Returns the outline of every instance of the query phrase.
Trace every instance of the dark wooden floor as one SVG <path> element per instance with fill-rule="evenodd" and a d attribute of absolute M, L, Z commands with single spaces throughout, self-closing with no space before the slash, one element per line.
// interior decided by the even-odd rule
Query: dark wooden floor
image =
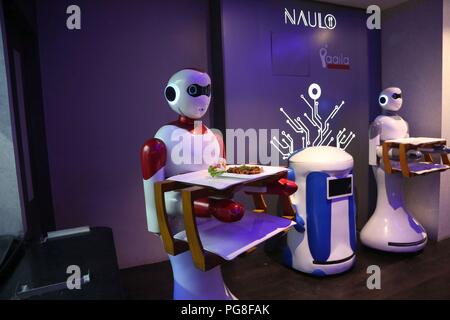
<path fill-rule="evenodd" d="M 357 261 L 353 269 L 344 274 L 326 278 L 315 278 L 282 266 L 276 253 L 268 253 L 262 247 L 250 254 L 238 258 L 224 265 L 223 272 L 226 284 L 239 299 L 391 299 L 450 299 L 450 239 L 439 243 L 429 243 L 423 252 L 418 254 L 400 255 L 389 254 L 373 251 L 362 247 L 357 250 Z M 155 264 L 122 270 L 122 280 L 129 299 L 171 299 L 173 282 L 169 261 Z M 366 272 L 368 265 L 378 265 L 381 269 L 381 290 L 370 290 L 365 286 L 368 276 Z"/>

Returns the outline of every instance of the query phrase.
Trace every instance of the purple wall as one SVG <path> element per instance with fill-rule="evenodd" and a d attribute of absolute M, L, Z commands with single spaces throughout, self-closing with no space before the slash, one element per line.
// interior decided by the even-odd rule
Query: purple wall
<path fill-rule="evenodd" d="M 442 137 L 443 95 L 443 0 L 432 1 L 422 0 L 415 0 L 385 11 L 383 15 L 382 44 L 382 81 L 384 87 L 397 86 L 402 89 L 404 103 L 399 113 L 408 121 L 411 137 Z M 445 225 L 439 219 L 440 210 L 441 184 L 447 177 L 443 174 L 433 174 L 414 179 L 405 179 L 405 197 L 406 205 L 414 216 L 424 226 L 431 240 L 440 239 L 439 226 Z"/>
<path fill-rule="evenodd" d="M 185 67 L 208 68 L 208 0 L 155 1 L 141 0 L 126 1 L 120 0 L 79 0 L 75 1 L 59 0 L 38 0 L 38 19 L 42 76 L 51 180 L 57 226 L 63 228 L 85 225 L 98 226 L 108 226 L 113 228 L 120 266 L 125 267 L 153 262 L 167 258 L 159 239 L 147 232 L 139 155 L 140 147 L 146 139 L 153 136 L 159 127 L 177 117 L 165 103 L 163 92 L 166 81 L 175 72 Z M 82 11 L 82 31 L 69 31 L 66 27 L 66 8 L 74 3 L 80 6 Z"/>
<path fill-rule="evenodd" d="M 346 104 L 331 124 L 336 131 L 344 127 L 355 132 L 357 136 L 347 151 L 355 157 L 355 172 L 358 191 L 359 217 L 359 226 L 363 225 L 368 216 L 368 182 L 369 174 L 367 140 L 371 101 L 370 97 L 378 94 L 380 78 L 379 72 L 371 73 L 373 69 L 379 66 L 379 42 L 368 44 L 369 33 L 366 27 L 366 11 L 311 2 L 290 0 L 279 1 L 271 0 L 264 1 L 252 0 L 223 0 L 223 22 L 225 75 L 226 119 L 228 128 L 278 128 L 290 132 L 294 139 L 298 137 L 288 125 L 279 110 L 282 106 L 292 115 L 300 115 L 309 110 L 305 103 L 299 99 L 302 92 L 307 97 L 308 86 L 312 83 L 318 83 L 322 89 L 319 109 L 327 116 L 335 104 L 345 100 Z M 333 31 L 285 24 L 284 14 L 285 8 L 315 12 L 321 12 L 323 16 L 330 13 L 336 17 L 337 25 Z M 328 52 L 334 55 L 343 55 L 350 58 L 350 67 L 349 71 L 324 69 L 321 62 L 319 51 L 324 45 L 328 45 Z M 298 139 L 296 147 L 301 147 Z M 370 38 L 376 40 L 379 35 Z"/>

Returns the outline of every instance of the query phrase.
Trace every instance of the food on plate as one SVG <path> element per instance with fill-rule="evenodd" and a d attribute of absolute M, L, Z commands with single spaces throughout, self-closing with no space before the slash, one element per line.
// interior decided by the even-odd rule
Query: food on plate
<path fill-rule="evenodd" d="M 226 161 L 224 158 L 220 158 L 217 164 L 209 166 L 208 171 L 208 172 L 212 177 L 216 177 L 221 175 L 226 172 L 226 165 L 227 167 Z"/>
<path fill-rule="evenodd" d="M 225 173 L 245 175 L 252 175 L 259 174 L 263 172 L 263 168 L 258 166 L 240 165 L 242 166 L 232 166 L 227 168 L 227 167 L 225 160 L 221 161 L 217 164 L 212 166 L 209 166 L 208 171 L 209 174 L 213 177 L 217 177 L 222 175 Z"/>
<path fill-rule="evenodd" d="M 258 166 L 253 166 L 243 165 L 241 166 L 237 166 L 228 168 L 226 172 L 229 173 L 235 174 L 239 174 L 250 175 L 259 174 L 263 172 L 263 168 Z"/>
<path fill-rule="evenodd" d="M 225 173 L 226 171 L 227 170 L 223 170 L 215 166 L 209 166 L 208 171 L 211 177 L 217 177 Z"/>

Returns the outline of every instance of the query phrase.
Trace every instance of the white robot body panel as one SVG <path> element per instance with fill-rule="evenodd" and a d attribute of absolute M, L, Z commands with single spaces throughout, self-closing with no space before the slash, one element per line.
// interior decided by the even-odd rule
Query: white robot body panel
<path fill-rule="evenodd" d="M 202 170 L 208 169 L 209 166 L 218 163 L 220 156 L 220 145 L 217 138 L 211 130 L 207 129 L 205 133 L 194 133 L 186 129 L 173 125 L 166 125 L 159 129 L 155 137 L 161 140 L 165 143 L 167 150 L 167 157 L 165 169 L 167 178 L 175 175 Z"/>
<path fill-rule="evenodd" d="M 380 138 L 382 142 L 383 141 L 409 137 L 409 128 L 408 124 L 404 119 L 397 115 L 395 116 L 382 115 L 375 118 L 375 122 L 379 124 L 381 128 Z"/>
<path fill-rule="evenodd" d="M 296 169 L 296 175 L 305 176 L 311 172 L 318 171 L 326 171 L 336 175 L 349 170 L 355 164 L 353 159 L 347 152 L 339 152 L 339 149 L 332 147 L 323 146 L 321 147 L 315 147 L 307 148 L 290 158 L 290 161 Z"/>
<path fill-rule="evenodd" d="M 207 169 L 209 165 L 216 164 L 220 157 L 220 145 L 216 137 L 212 131 L 208 129 L 203 133 L 194 133 L 186 129 L 170 124 L 159 129 L 154 138 L 159 139 L 165 143 L 167 154 L 166 164 L 164 168 L 164 179 L 167 179 L 175 175 Z M 169 222 L 173 232 L 176 233 L 184 229 L 184 222 L 182 218 L 183 211 L 181 197 L 181 193 L 176 191 L 166 193 L 165 199 L 166 209 L 169 218 Z"/>
<path fill-rule="evenodd" d="M 308 229 L 305 222 L 305 232 L 299 232 L 293 228 L 289 232 L 287 238 L 287 245 L 292 256 L 292 268 L 303 272 L 320 276 L 338 274 L 344 272 L 352 267 L 355 261 L 356 257 L 351 247 L 350 238 L 349 220 L 348 213 L 348 201 L 333 201 L 332 208 L 331 224 L 332 226 L 330 239 L 331 251 L 328 261 L 330 262 L 343 260 L 347 261 L 342 262 L 319 265 L 315 263 L 308 242 Z M 301 215 L 303 220 L 307 222 L 306 215 L 306 206 L 301 207 L 304 200 L 294 204 L 297 212 Z M 306 192 L 299 192 L 304 194 L 298 195 L 297 199 L 306 199 Z M 349 260 L 345 259 L 351 257 Z M 303 189 L 302 186 L 298 187 Z"/>
<path fill-rule="evenodd" d="M 143 180 L 144 191 L 148 230 L 153 233 L 159 233 L 160 231 L 157 216 L 155 202 L 155 193 L 154 183 L 166 180 L 166 174 L 165 167 L 161 167 L 151 178 Z M 171 226 L 173 232 L 178 232 L 184 229 L 184 223 L 181 217 L 182 213 L 182 208 L 181 193 L 174 191 L 165 193 L 165 199 L 166 211 L 169 217 L 169 223 Z"/>
<path fill-rule="evenodd" d="M 393 252 L 415 252 L 424 248 L 427 241 L 427 235 L 424 229 L 405 207 L 404 203 L 402 187 L 403 177 L 399 175 L 388 175 L 382 167 L 374 167 L 373 169 L 377 184 L 377 201 L 376 210 L 362 230 L 360 235 L 362 243 L 372 248 L 384 251 Z"/>
<path fill-rule="evenodd" d="M 350 269 L 354 265 L 356 257 L 355 255 L 352 255 L 350 259 L 344 261 L 339 263 L 317 265 L 312 261 L 314 260 L 312 256 L 306 241 L 307 237 L 307 234 L 289 232 L 288 237 L 288 248 L 295 248 L 295 250 L 291 251 L 292 256 L 297 258 L 292 260 L 292 264 L 290 265 L 293 269 L 309 274 L 320 277 L 338 274 L 342 273 Z"/>
<path fill-rule="evenodd" d="M 297 213 L 296 222 L 304 228 L 295 227 L 290 230 L 287 239 L 287 247 L 285 251 L 285 262 L 294 269 L 317 276 L 324 276 L 344 272 L 352 266 L 355 260 L 356 235 L 355 210 L 353 198 L 353 189 L 351 172 L 353 167 L 353 158 L 347 153 L 334 147 L 311 147 L 302 151 L 290 159 L 290 168 L 294 170 L 298 190 L 291 198 Z M 346 187 L 351 189 L 332 197 L 333 190 L 332 184 L 334 180 L 347 183 Z"/>
<path fill-rule="evenodd" d="M 346 198 L 342 200 L 332 200 L 332 208 L 331 210 L 333 213 L 331 217 L 331 224 L 333 227 L 331 230 L 331 252 L 328 261 L 338 261 L 346 258 L 352 256 L 354 252 L 351 247 L 350 240 L 350 232 L 349 228 L 350 220 L 348 215 L 349 209 L 349 202 Z"/>
<path fill-rule="evenodd" d="M 374 122 L 370 125 L 369 136 L 369 165 L 374 166 L 378 166 L 380 163 L 379 159 L 382 157 L 382 143 L 383 141 L 409 137 L 409 125 L 404 119 L 397 115 L 381 115 L 376 118 Z"/>
<path fill-rule="evenodd" d="M 149 232 L 158 233 L 160 231 L 158 222 L 157 217 L 155 204 L 154 185 L 155 182 L 163 181 L 165 178 L 164 172 L 164 168 L 160 168 L 156 173 L 156 174 L 149 179 L 143 180 L 146 211 L 147 217 L 147 224 Z"/>
<path fill-rule="evenodd" d="M 169 255 L 174 277 L 174 287 L 173 296 L 174 300 L 236 300 L 236 298 L 225 285 L 223 279 L 220 266 L 214 268 L 205 272 L 197 268 L 194 264 L 190 250 L 175 256 Z"/>

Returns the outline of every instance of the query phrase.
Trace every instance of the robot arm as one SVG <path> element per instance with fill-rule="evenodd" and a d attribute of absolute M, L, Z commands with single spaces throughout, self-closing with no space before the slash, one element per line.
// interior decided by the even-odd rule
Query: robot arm
<path fill-rule="evenodd" d="M 266 186 L 262 187 L 247 187 L 244 189 L 245 193 L 253 196 L 254 198 L 255 205 L 257 209 L 265 211 L 267 207 L 263 198 L 263 195 L 276 195 L 280 196 L 281 203 L 283 208 L 283 211 L 286 216 L 294 216 L 296 211 L 293 206 L 291 202 L 291 196 L 298 190 L 298 186 L 294 181 L 290 180 L 289 173 L 287 179 L 283 178 L 276 181 Z"/>
<path fill-rule="evenodd" d="M 159 233 L 159 228 L 155 204 L 154 187 L 155 182 L 163 181 L 165 178 L 164 166 L 165 168 L 167 153 L 166 146 L 163 141 L 154 138 L 147 141 L 143 146 L 141 150 L 141 164 L 143 177 L 145 200 L 147 218 L 148 230 L 153 233 Z"/>
<path fill-rule="evenodd" d="M 377 120 L 370 125 L 369 134 L 369 165 L 373 166 L 377 166 L 378 164 L 378 159 L 382 157 L 381 134 L 381 125 Z"/>
<path fill-rule="evenodd" d="M 294 194 L 298 189 L 298 187 L 296 183 L 295 182 L 285 178 L 283 178 L 271 184 L 266 187 L 264 192 L 265 194 L 274 195 L 279 195 L 290 196 Z"/>
<path fill-rule="evenodd" d="M 144 189 L 148 229 L 150 232 L 159 233 L 159 225 L 158 225 L 154 194 L 154 183 L 165 180 L 165 175 L 164 168 L 166 163 L 167 151 L 164 141 L 154 138 L 147 141 L 141 149 L 141 161 L 144 184 Z M 212 215 L 222 222 L 232 222 L 239 221 L 243 216 L 245 209 L 241 204 L 228 199 L 218 200 L 205 198 L 195 201 L 194 205 L 196 217 L 208 217 Z"/>
<path fill-rule="evenodd" d="M 266 186 L 262 187 L 246 187 L 242 190 L 248 195 L 258 194 L 277 195 L 290 196 L 294 194 L 297 191 L 298 187 L 295 182 L 285 178 L 282 178 Z"/>
<path fill-rule="evenodd" d="M 378 166 L 380 160 L 383 156 L 383 151 L 381 137 L 381 124 L 377 121 L 371 124 L 369 131 L 369 165 L 374 166 Z M 407 156 L 410 161 L 415 161 L 420 159 L 424 156 L 420 151 L 414 150 L 408 150 Z M 388 155 L 390 160 L 399 160 L 399 149 L 390 149 Z M 409 138 L 409 129 L 408 132 L 404 138 Z"/>
<path fill-rule="evenodd" d="M 441 154 L 450 154 L 450 147 L 448 146 L 440 145 L 442 146 L 437 146 L 429 148 L 419 148 L 419 151 L 428 153 Z"/>

